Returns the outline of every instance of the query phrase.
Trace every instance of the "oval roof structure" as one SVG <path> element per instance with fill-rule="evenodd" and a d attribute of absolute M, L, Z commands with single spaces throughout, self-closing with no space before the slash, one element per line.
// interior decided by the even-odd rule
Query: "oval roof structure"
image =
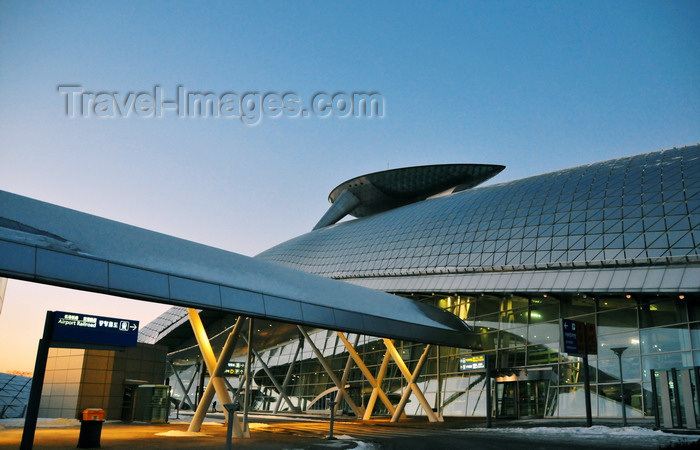
<path fill-rule="evenodd" d="M 350 213 L 355 217 L 365 217 L 422 200 L 453 188 L 458 192 L 478 185 L 500 173 L 506 167 L 501 165 L 473 164 L 442 164 L 407 167 L 376 172 L 356 177 L 342 183 L 332 190 L 329 196 L 329 201 L 333 204 L 343 191 L 349 191 L 360 200 L 360 205 Z"/>

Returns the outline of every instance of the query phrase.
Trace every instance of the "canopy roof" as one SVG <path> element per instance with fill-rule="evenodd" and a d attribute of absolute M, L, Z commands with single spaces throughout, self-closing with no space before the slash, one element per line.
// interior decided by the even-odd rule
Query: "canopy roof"
<path fill-rule="evenodd" d="M 471 335 L 469 327 L 454 315 L 438 308 L 386 293 L 341 282 L 226 251 L 6 192 L 0 190 L 0 276 L 174 305 L 178 305 L 348 332 L 460 347 L 468 347 Z"/>

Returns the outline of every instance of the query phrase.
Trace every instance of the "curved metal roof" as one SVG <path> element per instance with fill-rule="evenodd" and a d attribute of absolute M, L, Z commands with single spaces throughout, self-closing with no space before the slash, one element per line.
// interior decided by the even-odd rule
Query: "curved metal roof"
<path fill-rule="evenodd" d="M 465 347 L 469 342 L 470 329 L 455 316 L 442 310 L 403 298 L 306 273 L 271 263 L 57 206 L 6 192 L 0 192 L 0 277 L 15 278 L 138 299 L 330 329 L 412 341 Z"/>
<path fill-rule="evenodd" d="M 696 145 L 611 160 L 558 171 L 500 184 L 476 188 L 411 204 L 385 212 L 312 231 L 263 252 L 258 257 L 309 272 L 394 292 L 428 291 L 441 289 L 451 292 L 461 289 L 470 291 L 601 290 L 619 291 L 632 288 L 662 291 L 700 290 L 700 146 Z M 428 281 L 426 275 L 440 277 Z"/>
<path fill-rule="evenodd" d="M 25 415 L 26 406 L 28 402 L 32 379 L 30 377 L 5 373 L 0 373 L 0 419 L 19 418 L 23 418 Z"/>

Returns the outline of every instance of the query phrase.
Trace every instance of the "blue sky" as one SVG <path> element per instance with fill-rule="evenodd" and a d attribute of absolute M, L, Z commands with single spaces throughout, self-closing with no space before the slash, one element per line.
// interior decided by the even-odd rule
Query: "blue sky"
<path fill-rule="evenodd" d="M 310 230 L 327 208 L 327 195 L 338 183 L 364 173 L 411 165 L 456 162 L 494 163 L 508 166 L 494 183 L 587 163 L 700 141 L 700 5 L 697 1 L 481 2 L 200 2 L 20 2 L 0 1 L 0 157 L 0 189 L 249 255 Z M 67 117 L 59 85 L 79 85 L 89 92 L 151 92 L 157 84 L 172 100 L 179 85 L 190 91 L 221 93 L 295 93 L 307 104 L 317 92 L 375 92 L 383 95 L 385 106 L 383 118 L 264 117 L 256 126 L 226 117 L 113 117 Z M 11 281 L 0 321 L 0 340 L 15 339 L 13 324 L 24 323 L 23 335 L 34 347 L 46 308 L 149 319 L 163 307 Z M 0 371 L 12 369 L 9 355 L 0 352 Z"/>

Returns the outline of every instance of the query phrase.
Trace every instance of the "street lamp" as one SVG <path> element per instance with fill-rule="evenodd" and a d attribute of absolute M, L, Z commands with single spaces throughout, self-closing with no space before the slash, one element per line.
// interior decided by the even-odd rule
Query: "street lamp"
<path fill-rule="evenodd" d="M 334 420 L 335 406 L 339 403 L 336 401 L 331 401 L 333 400 L 329 401 L 330 409 L 330 433 L 328 437 L 326 438 L 329 440 L 334 440 L 338 439 L 333 436 L 334 426 Z"/>
<path fill-rule="evenodd" d="M 623 372 L 621 360 L 623 352 L 629 347 L 616 347 L 610 349 L 617 355 L 619 363 L 620 381 L 620 400 L 622 411 L 623 426 L 627 426 L 626 410 L 625 406 L 624 395 Z"/>

